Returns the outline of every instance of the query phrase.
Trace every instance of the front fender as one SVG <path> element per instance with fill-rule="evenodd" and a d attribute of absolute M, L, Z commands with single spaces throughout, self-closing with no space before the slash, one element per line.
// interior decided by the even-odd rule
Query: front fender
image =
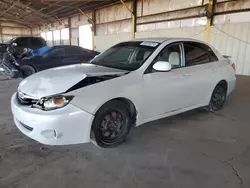
<path fill-rule="evenodd" d="M 141 79 L 137 75 L 129 74 L 120 77 L 102 82 L 82 88 L 68 93 L 66 94 L 75 96 L 71 103 L 80 108 L 94 115 L 95 115 L 98 110 L 106 103 L 112 100 L 120 98 L 124 98 L 130 100 L 134 105 L 138 113 L 137 120 L 137 124 L 142 122 L 141 108 L 143 103 Z"/>

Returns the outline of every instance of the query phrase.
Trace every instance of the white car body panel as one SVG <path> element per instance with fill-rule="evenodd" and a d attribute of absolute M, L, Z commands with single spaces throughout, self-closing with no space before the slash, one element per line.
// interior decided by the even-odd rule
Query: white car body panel
<path fill-rule="evenodd" d="M 189 93 L 191 92 L 191 84 L 189 79 L 185 79 L 184 75 L 185 71 L 180 69 L 176 69 L 169 72 L 158 72 L 150 74 L 145 74 L 143 78 L 143 95 L 144 101 L 149 101 L 143 104 L 143 112 L 145 120 L 153 118 L 155 116 L 163 114 L 167 112 L 175 111 L 184 107 L 187 107 L 189 102 L 188 100 L 175 100 L 178 99 L 182 99 L 183 95 L 182 91 L 184 90 Z"/>
<path fill-rule="evenodd" d="M 12 111 L 18 128 L 26 135 L 42 143 L 50 145 L 57 145 L 90 142 L 90 131 L 94 117 L 99 108 L 107 102 L 113 99 L 124 98 L 132 102 L 136 108 L 137 114 L 136 126 L 154 120 L 184 112 L 196 108 L 208 105 L 214 88 L 221 80 L 225 80 L 228 84 L 228 94 L 230 94 L 234 88 L 236 83 L 235 73 L 231 65 L 230 60 L 226 59 L 213 48 L 210 46 L 217 56 L 220 61 L 205 64 L 175 69 L 168 72 L 159 72 L 144 74 L 151 63 L 163 48 L 174 42 L 192 41 L 202 43 L 202 42 L 190 39 L 139 39 L 136 41 L 149 41 L 162 43 L 158 47 L 144 63 L 139 69 L 131 72 L 88 64 L 63 67 L 42 71 L 29 77 L 22 82 L 19 87 L 20 91 L 36 99 L 43 97 L 64 93 L 71 87 L 87 77 L 107 75 L 119 75 L 121 76 L 97 83 L 68 92 L 65 94 L 75 96 L 68 106 L 53 111 L 45 112 L 39 109 L 29 108 L 20 106 L 15 101 L 16 94 L 13 95 L 12 102 Z M 49 129 L 55 130 L 61 134 L 66 134 L 66 137 L 54 138 L 60 141 L 51 140 L 47 140 L 41 137 L 41 131 Z M 37 131 L 33 135 L 24 131 L 18 121 L 33 127 Z M 65 113 L 76 114 L 72 116 L 62 116 L 62 121 L 60 118 L 60 113 L 65 114 Z M 28 114 L 29 118 L 23 118 L 18 114 Z M 46 126 L 42 129 L 37 127 L 41 124 Z M 74 126 L 74 130 L 67 128 L 67 126 Z M 46 122 L 46 116 L 51 119 Z M 73 137 L 70 141 L 70 133 Z M 62 129 L 59 124 L 63 124 Z M 79 133 L 75 133 L 78 128 Z M 71 107 L 72 113 L 69 112 Z M 55 116 L 55 123 L 53 124 Z"/>
<path fill-rule="evenodd" d="M 24 93 L 37 99 L 40 99 L 41 97 L 45 97 L 61 93 L 63 93 L 72 86 L 74 85 L 88 76 L 94 76 L 105 75 L 125 73 L 126 71 L 119 70 L 105 67 L 97 66 L 90 64 L 82 64 L 76 65 L 64 66 L 46 70 L 47 71 L 42 71 L 35 74 L 22 81 L 19 86 L 19 89 Z"/>
<path fill-rule="evenodd" d="M 138 122 L 143 122 L 143 118 L 141 115 L 141 110 L 139 110 L 142 105 L 143 99 L 141 89 L 142 91 L 141 79 L 143 78 L 134 72 L 132 72 L 126 75 L 106 81 L 102 82 L 77 90 L 68 93 L 69 95 L 73 95 L 76 97 L 70 102 L 73 104 L 94 115 L 101 106 L 107 102 L 113 99 L 120 98 L 125 98 L 130 100 L 136 107 L 138 114 Z"/>
<path fill-rule="evenodd" d="M 12 113 L 15 114 L 14 119 L 15 123 L 20 131 L 24 134 L 37 141 L 43 144 L 48 145 L 65 145 L 79 143 L 83 143 L 90 142 L 90 129 L 89 122 L 93 122 L 94 116 L 78 108 L 71 104 L 68 105 L 64 108 L 53 111 L 48 112 L 33 108 L 27 107 L 21 107 L 17 102 L 15 93 L 12 97 L 11 101 L 11 105 Z M 33 128 L 32 132 L 23 126 L 23 125 L 28 126 Z"/>

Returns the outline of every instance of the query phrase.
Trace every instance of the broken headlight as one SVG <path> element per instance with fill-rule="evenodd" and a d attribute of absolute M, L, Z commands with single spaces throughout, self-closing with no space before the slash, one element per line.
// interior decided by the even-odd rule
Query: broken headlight
<path fill-rule="evenodd" d="M 44 109 L 42 110 L 50 111 L 48 110 L 53 110 L 64 107 L 64 106 L 68 105 L 70 101 L 75 97 L 73 96 L 56 95 L 54 96 L 46 97 L 42 98 L 39 102 L 39 106 L 40 106 Z"/>

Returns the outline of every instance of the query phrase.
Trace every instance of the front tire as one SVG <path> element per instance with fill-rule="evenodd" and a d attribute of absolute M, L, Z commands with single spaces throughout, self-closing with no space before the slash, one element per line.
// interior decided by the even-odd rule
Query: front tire
<path fill-rule="evenodd" d="M 25 78 L 35 73 L 36 73 L 36 72 L 35 68 L 29 65 L 24 65 L 20 67 L 21 72 L 22 70 L 23 76 Z"/>
<path fill-rule="evenodd" d="M 124 141 L 128 135 L 132 124 L 132 119 L 128 108 L 124 102 L 118 100 L 114 100 L 109 102 L 99 109 L 96 115 L 92 125 L 91 132 L 91 141 L 96 145 L 102 148 L 109 148 L 114 147 L 124 142 Z"/>
<path fill-rule="evenodd" d="M 215 88 L 213 92 L 211 97 L 210 102 L 207 108 L 208 110 L 213 112 L 216 111 L 220 110 L 223 107 L 226 100 L 227 94 L 227 88 L 222 84 L 218 84 Z"/>

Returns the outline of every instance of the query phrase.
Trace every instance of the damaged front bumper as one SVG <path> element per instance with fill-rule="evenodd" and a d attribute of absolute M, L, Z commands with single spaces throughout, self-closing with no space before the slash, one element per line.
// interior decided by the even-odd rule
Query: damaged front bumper
<path fill-rule="evenodd" d="M 2 63 L 0 66 L 0 71 L 2 71 L 3 72 L 5 76 L 13 78 L 18 78 L 23 77 L 23 76 L 22 72 L 13 64 L 11 63 L 5 64 L 7 63 Z"/>
<path fill-rule="evenodd" d="M 11 107 L 12 113 L 14 117 L 14 121 L 17 127 L 22 133 L 31 138 L 43 144 L 48 145 L 65 145 L 86 143 L 90 142 L 91 127 L 94 117 L 93 115 L 79 108 L 72 104 L 69 104 L 63 108 L 51 111 L 44 111 L 39 109 L 33 108 L 27 105 L 20 104 L 17 99 L 17 95 L 16 93 L 12 96 L 11 103 Z"/>

